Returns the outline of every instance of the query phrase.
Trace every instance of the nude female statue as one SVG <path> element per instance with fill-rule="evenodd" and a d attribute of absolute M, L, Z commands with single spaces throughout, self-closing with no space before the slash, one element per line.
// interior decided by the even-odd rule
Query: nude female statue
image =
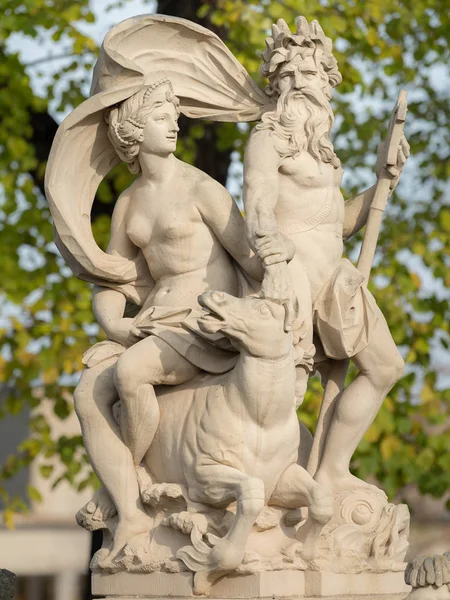
<path fill-rule="evenodd" d="M 118 511 L 118 520 L 111 557 L 121 549 L 131 537 L 150 529 L 149 518 L 142 509 L 134 467 L 138 466 L 151 443 L 159 423 L 159 408 L 153 386 L 188 382 L 203 369 L 221 373 L 231 368 L 229 359 L 207 361 L 194 333 L 179 326 L 186 316 L 199 309 L 197 296 L 210 289 L 239 295 L 238 277 L 234 261 L 253 278 L 261 280 L 264 272 L 262 264 L 252 253 L 246 238 L 243 218 L 228 192 L 210 177 L 173 156 L 177 141 L 178 102 L 167 79 L 144 88 L 109 113 L 109 137 L 119 155 L 139 177 L 119 198 L 113 212 L 110 241 L 107 252 L 131 259 L 142 252 L 154 285 L 135 319 L 124 317 L 126 298 L 120 291 L 103 287 L 94 288 L 93 308 L 96 318 L 116 348 L 108 357 L 90 358 L 74 395 L 75 407 L 82 427 L 84 442 L 92 464 Z M 112 514 L 103 491 L 97 498 L 100 519 Z M 117 398 L 116 389 L 121 401 L 120 429 L 116 424 L 111 408 Z M 135 325 L 149 315 L 151 335 L 147 335 Z"/>

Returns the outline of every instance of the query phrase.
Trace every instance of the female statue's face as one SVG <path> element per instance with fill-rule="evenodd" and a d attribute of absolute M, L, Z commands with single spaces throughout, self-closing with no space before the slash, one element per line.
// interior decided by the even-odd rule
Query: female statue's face
<path fill-rule="evenodd" d="M 162 105 L 156 107 L 148 116 L 143 132 L 143 141 L 141 144 L 140 151 L 144 151 L 151 154 L 166 155 L 173 153 L 175 151 L 177 142 L 177 134 L 179 130 L 178 123 L 178 113 L 173 103 L 166 100 L 164 95 Z"/>

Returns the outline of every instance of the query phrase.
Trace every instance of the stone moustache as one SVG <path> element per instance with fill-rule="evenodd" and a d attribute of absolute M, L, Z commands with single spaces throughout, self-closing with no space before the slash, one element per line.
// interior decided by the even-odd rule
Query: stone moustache
<path fill-rule="evenodd" d="M 410 150 L 402 132 L 407 105 L 400 95 L 385 144 L 379 149 L 376 185 L 344 203 L 339 187 L 343 170 L 329 138 L 334 116 L 329 104 L 333 88 L 342 81 L 330 42 L 317 22 L 298 17 L 294 34 L 282 19 L 274 24 L 263 57 L 262 73 L 270 82 L 263 92 L 215 34 L 186 20 L 148 14 L 122 22 L 106 35 L 94 73 L 91 96 L 59 126 L 46 172 L 46 190 L 55 225 L 55 242 L 76 276 L 94 283 L 93 312 L 109 339 L 88 350 L 83 359 L 86 368 L 73 396 L 87 452 L 102 487 L 76 517 L 82 527 L 104 530 L 104 544 L 90 565 L 98 573 L 194 572 L 192 593 L 205 595 L 218 580 L 227 576 L 285 569 L 361 573 L 403 572 L 409 524 L 408 508 L 389 504 L 383 492 L 349 474 L 350 459 L 388 392 L 401 375 L 404 366 L 385 320 L 366 286 L 383 208 L 397 183 Z M 246 146 L 244 169 L 245 222 L 227 191 L 205 174 L 175 158 L 179 115 L 221 121 L 257 121 Z M 108 249 L 103 253 L 93 238 L 89 217 L 97 186 L 118 161 L 124 161 L 137 178 L 115 203 Z M 314 441 L 296 415 L 312 370 L 319 371 L 326 392 Z M 343 242 L 368 223 L 359 269 L 342 258 Z M 349 358 L 359 367 L 359 374 L 345 390 L 343 384 Z"/>

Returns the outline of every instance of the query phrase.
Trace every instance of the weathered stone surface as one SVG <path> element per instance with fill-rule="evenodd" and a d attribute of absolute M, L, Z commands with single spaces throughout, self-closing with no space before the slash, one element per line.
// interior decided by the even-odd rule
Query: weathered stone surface
<path fill-rule="evenodd" d="M 270 82 L 263 92 L 216 35 L 186 20 L 146 14 L 119 24 L 107 34 L 95 69 L 91 97 L 72 112 L 59 129 L 48 164 L 46 183 L 58 248 L 76 275 L 94 283 L 93 313 L 109 338 L 88 350 L 82 358 L 86 367 L 73 397 L 89 459 L 103 486 L 77 514 L 77 522 L 88 530 L 104 529 L 104 545 L 91 562 L 97 593 L 131 595 L 201 595 L 224 597 L 290 597 L 304 593 L 322 595 L 397 592 L 408 542 L 409 518 L 407 507 L 390 504 L 382 491 L 354 478 L 349 469 L 351 457 L 387 393 L 402 374 L 403 362 L 383 317 L 367 287 L 382 214 L 410 151 L 402 130 L 406 112 L 405 93 L 401 91 L 377 165 L 377 184 L 345 203 L 339 188 L 343 171 L 330 139 L 332 89 L 342 81 L 330 42 L 317 22 L 298 17 L 294 34 L 282 19 L 273 25 L 260 69 Z M 259 121 L 251 133 L 245 154 L 244 189 L 245 221 L 227 191 L 209 177 L 175 157 L 180 112 L 189 117 L 231 121 Z M 109 246 L 104 253 L 94 241 L 89 216 L 97 185 L 121 159 L 137 178 L 115 203 Z M 298 422 L 296 410 L 303 400 L 309 375 L 315 368 L 320 372 L 325 392 L 314 440 Z M 358 267 L 343 258 L 343 242 L 368 223 Z M 348 358 L 361 370 L 349 387 L 344 387 Z"/>
<path fill-rule="evenodd" d="M 94 594 L 115 595 L 127 594 L 137 596 L 146 595 L 153 598 L 160 597 L 195 597 L 193 593 L 193 577 L 191 573 L 170 574 L 164 573 L 154 573 L 142 575 L 138 577 L 123 572 L 112 575 L 93 574 L 93 590 Z M 224 576 L 211 587 L 210 595 L 219 598 L 252 598 L 293 597 L 304 594 L 304 573 L 300 571 L 270 571 L 247 575 Z"/>

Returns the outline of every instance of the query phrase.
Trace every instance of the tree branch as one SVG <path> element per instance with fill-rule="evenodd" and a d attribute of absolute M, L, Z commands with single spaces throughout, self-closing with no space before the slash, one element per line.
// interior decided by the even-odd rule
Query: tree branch
<path fill-rule="evenodd" d="M 67 53 L 57 54 L 37 59 L 28 63 L 24 63 L 25 68 L 37 66 L 44 63 L 53 61 L 54 60 L 58 60 L 66 58 L 71 58 L 75 56 L 83 56 L 95 54 L 93 52 L 88 50 L 80 54 Z"/>

